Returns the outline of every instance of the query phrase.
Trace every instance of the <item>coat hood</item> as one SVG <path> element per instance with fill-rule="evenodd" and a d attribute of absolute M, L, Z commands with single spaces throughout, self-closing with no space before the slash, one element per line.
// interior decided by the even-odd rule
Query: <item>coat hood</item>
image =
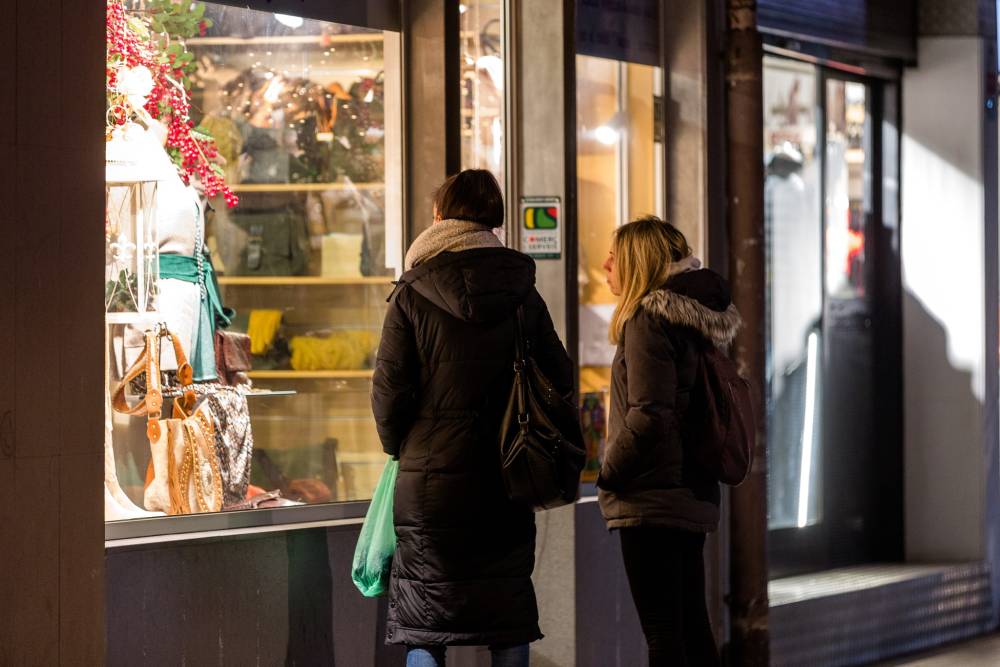
<path fill-rule="evenodd" d="M 460 320 L 477 323 L 492 323 L 509 318 L 525 300 L 535 284 L 535 264 L 531 258 L 517 251 L 502 247 L 498 248 L 480 248 L 455 252 L 444 252 L 424 262 L 401 276 L 399 283 L 409 285 L 436 306 Z"/>
<path fill-rule="evenodd" d="M 672 324 L 694 328 L 718 347 L 726 347 L 732 342 L 743 323 L 739 312 L 731 302 L 731 295 L 727 282 L 718 274 L 706 268 L 677 274 L 671 277 L 662 288 L 651 292 L 643 298 L 641 305 L 644 310 Z"/>

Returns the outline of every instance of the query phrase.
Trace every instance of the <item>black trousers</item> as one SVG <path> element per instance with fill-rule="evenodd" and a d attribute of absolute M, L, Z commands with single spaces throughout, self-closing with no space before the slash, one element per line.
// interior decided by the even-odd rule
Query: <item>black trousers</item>
<path fill-rule="evenodd" d="M 705 581 L 703 560 L 704 534 L 676 529 L 651 527 L 620 528 L 620 536 L 625 568 L 633 598 L 648 645 L 650 667 L 717 667 L 720 663 L 708 616 L 705 598 Z"/>

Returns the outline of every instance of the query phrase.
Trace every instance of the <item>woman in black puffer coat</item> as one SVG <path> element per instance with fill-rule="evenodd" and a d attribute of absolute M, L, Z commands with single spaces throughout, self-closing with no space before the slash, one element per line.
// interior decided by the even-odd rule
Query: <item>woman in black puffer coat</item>
<path fill-rule="evenodd" d="M 537 363 L 564 395 L 573 393 L 573 367 L 535 285 L 535 265 L 528 256 L 503 247 L 492 230 L 503 222 L 502 194 L 489 171 L 469 170 L 447 180 L 435 196 L 435 224 L 417 238 L 407 255 L 405 271 L 390 299 L 373 380 L 372 405 L 383 450 L 400 460 L 393 510 L 397 540 L 390 585 L 387 642 L 408 645 L 408 666 L 443 665 L 446 645 L 489 645 L 494 651 L 494 664 L 527 665 L 529 643 L 541 637 L 531 577 L 534 564 L 535 528 L 533 511 L 508 501 L 500 474 L 498 434 L 512 385 L 515 340 L 514 317 L 519 304 L 525 307 L 525 327 Z"/>

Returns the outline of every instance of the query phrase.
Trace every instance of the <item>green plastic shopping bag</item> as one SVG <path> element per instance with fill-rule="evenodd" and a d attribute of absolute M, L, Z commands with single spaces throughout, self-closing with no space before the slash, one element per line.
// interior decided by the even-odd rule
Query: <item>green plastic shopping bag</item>
<path fill-rule="evenodd" d="M 352 580 L 362 594 L 367 597 L 376 597 L 384 594 L 388 587 L 392 562 L 396 544 L 396 539 L 393 521 L 393 500 L 399 462 L 389 458 L 381 474 L 363 524 L 355 552 L 352 567 Z"/>

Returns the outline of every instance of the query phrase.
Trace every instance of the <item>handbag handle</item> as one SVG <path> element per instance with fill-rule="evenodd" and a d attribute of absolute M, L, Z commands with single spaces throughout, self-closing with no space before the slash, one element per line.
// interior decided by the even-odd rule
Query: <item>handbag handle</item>
<path fill-rule="evenodd" d="M 179 340 L 164 327 L 160 326 L 155 330 L 149 330 L 144 333 L 145 343 L 144 348 L 138 359 L 126 372 L 111 401 L 116 412 L 136 416 L 147 415 L 147 435 L 152 442 L 160 438 L 159 420 L 162 414 L 163 395 L 160 379 L 160 339 L 165 336 L 171 339 L 178 365 L 178 381 L 185 387 L 193 382 L 193 373 Z M 129 405 L 125 396 L 125 389 L 129 382 L 139 377 L 145 372 L 147 389 L 144 397 L 134 406 Z"/>
<path fill-rule="evenodd" d="M 518 424 L 522 433 L 526 433 L 528 429 L 529 415 L 527 410 L 526 389 L 526 380 L 525 376 L 527 361 L 526 349 L 527 345 L 524 332 L 524 312 L 523 305 L 519 305 L 516 312 L 515 321 L 515 359 L 514 366 L 515 374 L 514 381 L 517 393 L 518 413 Z"/>

